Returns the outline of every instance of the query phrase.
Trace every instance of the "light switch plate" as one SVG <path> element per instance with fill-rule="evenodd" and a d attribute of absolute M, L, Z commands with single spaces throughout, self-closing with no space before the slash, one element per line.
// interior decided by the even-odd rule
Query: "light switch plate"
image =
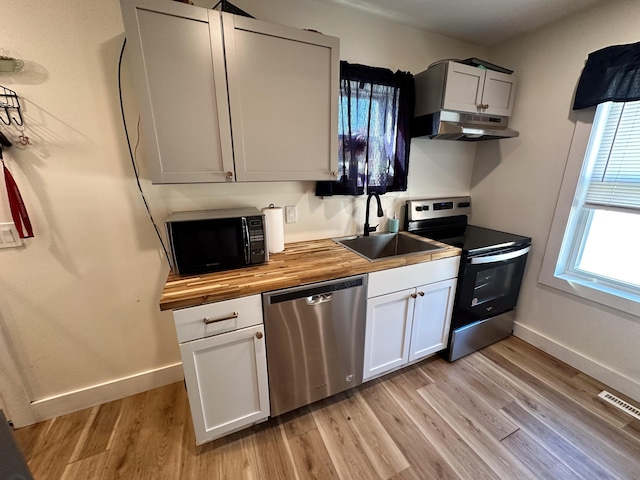
<path fill-rule="evenodd" d="M 12 248 L 19 247 L 23 245 L 22 239 L 20 238 L 17 230 L 13 222 L 7 222 L 3 223 L 0 223 L 0 248 Z"/>

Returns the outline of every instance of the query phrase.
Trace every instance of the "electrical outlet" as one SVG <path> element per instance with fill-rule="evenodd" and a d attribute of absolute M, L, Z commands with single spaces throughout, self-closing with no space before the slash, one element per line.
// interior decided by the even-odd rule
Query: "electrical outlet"
<path fill-rule="evenodd" d="M 7 248 L 20 247 L 23 243 L 13 222 L 9 222 L 7 223 L 0 223 L 0 248 Z"/>
<path fill-rule="evenodd" d="M 286 223 L 296 223 L 297 221 L 297 208 L 294 204 L 294 206 L 286 206 L 285 209 L 285 217 Z"/>

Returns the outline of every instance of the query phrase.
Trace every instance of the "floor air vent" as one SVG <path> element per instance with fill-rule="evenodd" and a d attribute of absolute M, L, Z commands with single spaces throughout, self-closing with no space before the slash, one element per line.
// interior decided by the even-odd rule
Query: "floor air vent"
<path fill-rule="evenodd" d="M 636 419 L 640 420 L 640 409 L 617 397 L 606 391 L 602 391 L 597 395 L 606 401 L 636 418 Z"/>

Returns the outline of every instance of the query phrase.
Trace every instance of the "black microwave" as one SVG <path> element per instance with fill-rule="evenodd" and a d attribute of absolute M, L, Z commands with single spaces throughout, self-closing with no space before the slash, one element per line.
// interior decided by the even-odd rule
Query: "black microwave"
<path fill-rule="evenodd" d="M 257 208 L 236 208 L 228 209 L 177 212 L 168 217 L 165 224 L 173 270 L 175 274 L 198 274 L 230 269 L 263 263 L 268 260 L 265 230 L 265 217 Z"/>

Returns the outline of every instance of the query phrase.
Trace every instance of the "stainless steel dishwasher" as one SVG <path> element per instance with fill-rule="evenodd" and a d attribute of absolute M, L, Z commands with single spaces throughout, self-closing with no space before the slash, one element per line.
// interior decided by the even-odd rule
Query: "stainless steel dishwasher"
<path fill-rule="evenodd" d="M 366 313 L 366 297 L 367 275 L 361 275 L 276 291 L 263 294 L 263 300 L 270 398 L 271 416 L 276 416 L 356 386 L 362 383 Z"/>

